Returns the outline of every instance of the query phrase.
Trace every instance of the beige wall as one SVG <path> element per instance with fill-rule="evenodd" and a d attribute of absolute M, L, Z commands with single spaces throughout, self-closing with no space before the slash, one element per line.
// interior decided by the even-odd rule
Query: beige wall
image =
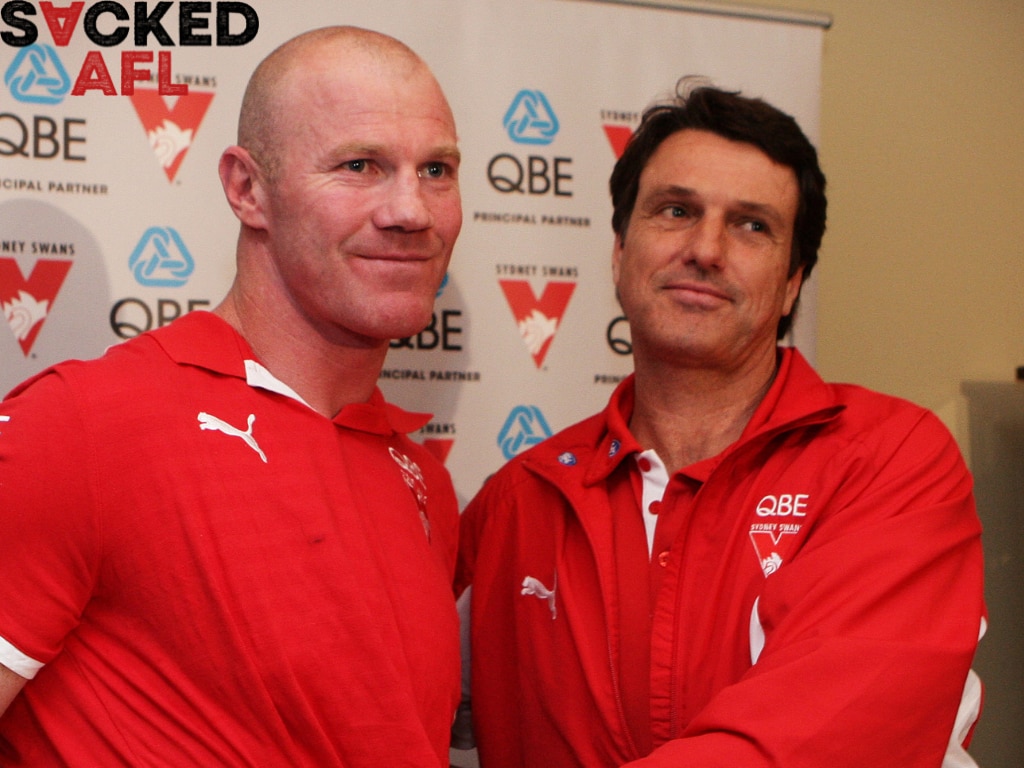
<path fill-rule="evenodd" d="M 965 445 L 968 426 L 959 384 L 965 380 L 1011 380 L 1016 367 L 1024 364 L 1024 1 L 1012 0 L 783 0 L 746 4 L 826 12 L 834 19 L 824 44 L 821 156 L 829 181 L 830 215 L 818 273 L 819 289 L 817 367 L 827 379 L 856 382 L 913 400 L 938 412 Z"/>

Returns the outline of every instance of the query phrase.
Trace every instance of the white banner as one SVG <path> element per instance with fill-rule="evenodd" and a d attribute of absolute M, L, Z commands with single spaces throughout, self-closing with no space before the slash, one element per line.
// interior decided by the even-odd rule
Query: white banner
<path fill-rule="evenodd" d="M 817 141 L 822 30 L 813 26 L 574 0 L 308 0 L 300 2 L 28 2 L 0 2 L 0 302 L 9 332 L 0 326 L 0 391 L 67 357 L 93 357 L 118 341 L 219 301 L 230 283 L 237 226 L 222 196 L 215 168 L 222 149 L 234 141 L 237 112 L 248 76 L 263 55 L 298 32 L 329 24 L 354 24 L 388 32 L 412 46 L 431 65 L 453 103 L 464 159 L 461 174 L 465 223 L 431 326 L 413 339 L 395 341 L 380 382 L 388 397 L 404 407 L 436 414 L 417 439 L 434 449 L 451 470 L 463 505 L 505 460 L 568 424 L 602 408 L 615 383 L 631 370 L 628 331 L 615 302 L 610 282 L 611 228 L 607 181 L 615 159 L 648 103 L 670 94 L 682 74 L 705 74 L 717 85 L 763 97 L 796 117 L 813 141 Z M 813 284 L 805 288 L 796 342 L 813 355 Z"/>

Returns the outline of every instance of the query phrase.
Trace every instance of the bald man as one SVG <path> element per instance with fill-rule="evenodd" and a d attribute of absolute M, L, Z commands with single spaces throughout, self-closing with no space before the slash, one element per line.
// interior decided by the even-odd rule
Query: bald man
<path fill-rule="evenodd" d="M 336 26 L 300 35 L 270 54 L 254 72 L 242 104 L 237 144 L 224 151 L 219 168 L 226 199 L 240 223 L 236 277 L 225 300 L 212 312 L 196 312 L 112 349 L 97 361 L 63 363 L 18 386 L 0 406 L 0 710 L 0 763 L 7 765 L 130 766 L 447 766 L 449 728 L 458 698 L 458 628 L 451 592 L 458 510 L 444 467 L 406 436 L 429 419 L 386 403 L 375 385 L 391 339 L 415 334 L 427 324 L 461 224 L 456 129 L 446 98 L 425 63 L 400 41 L 368 30 Z"/>

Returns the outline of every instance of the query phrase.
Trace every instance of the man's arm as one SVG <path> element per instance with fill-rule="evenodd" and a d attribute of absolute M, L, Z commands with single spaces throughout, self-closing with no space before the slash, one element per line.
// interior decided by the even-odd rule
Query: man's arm
<path fill-rule="evenodd" d="M 50 369 L 16 387 L 0 404 L 0 412 L 5 418 L 0 439 L 0 591 L 0 716 L 4 713 L 28 681 L 59 652 L 67 635 L 78 625 L 82 611 L 89 600 L 98 566 L 96 539 L 100 527 L 96 519 L 91 484 L 95 477 L 88 459 L 91 454 L 88 433 L 80 414 L 80 399 L 61 372 Z"/>
<path fill-rule="evenodd" d="M 27 682 L 26 678 L 22 677 L 2 664 L 0 664 L 0 716 L 5 712 L 10 704 Z"/>
<path fill-rule="evenodd" d="M 821 521 L 801 552 L 768 578 L 754 611 L 767 639 L 754 665 L 739 681 L 723 689 L 689 723 L 683 732 L 628 768 L 662 768 L 679 765 L 727 767 L 896 765 L 921 767 L 943 765 L 943 753 L 962 738 L 978 708 L 969 706 L 957 717 L 957 705 L 978 696 L 976 677 L 965 687 L 983 615 L 980 528 L 974 509 L 970 477 L 951 437 L 931 414 L 900 438 L 894 455 L 861 464 L 847 479 L 851 492 L 838 512 Z"/>

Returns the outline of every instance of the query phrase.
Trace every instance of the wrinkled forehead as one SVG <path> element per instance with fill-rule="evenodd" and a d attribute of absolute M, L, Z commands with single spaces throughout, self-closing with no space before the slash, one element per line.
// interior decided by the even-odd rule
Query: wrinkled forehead
<path fill-rule="evenodd" d="M 694 188 L 725 196 L 731 195 L 753 201 L 776 204 L 785 209 L 792 208 L 795 217 L 798 194 L 798 182 L 794 169 L 776 161 L 755 144 L 731 139 L 709 131 L 687 129 L 671 134 L 663 140 L 646 161 L 640 176 L 640 189 L 646 191 L 665 185 Z"/>

